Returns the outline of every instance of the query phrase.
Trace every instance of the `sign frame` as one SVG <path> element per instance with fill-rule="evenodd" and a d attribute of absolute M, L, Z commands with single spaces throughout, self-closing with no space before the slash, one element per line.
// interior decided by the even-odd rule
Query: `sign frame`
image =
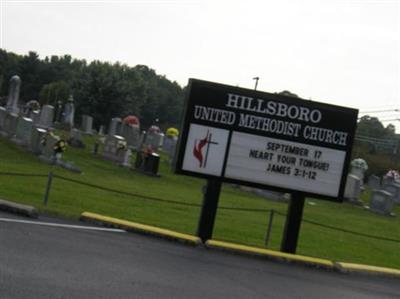
<path fill-rule="evenodd" d="M 217 180 L 223 182 L 288 193 L 292 193 L 296 192 L 308 197 L 313 197 L 338 202 L 342 202 L 348 172 L 350 164 L 352 150 L 357 122 L 358 110 L 350 108 L 327 104 L 279 94 L 275 94 L 248 89 L 196 79 L 189 79 L 189 82 L 184 107 L 184 116 L 181 131 L 181 135 L 178 141 L 174 172 L 178 174 L 193 176 L 200 178 Z M 210 104 L 216 109 L 221 106 L 222 98 L 225 94 L 225 99 L 228 94 L 233 94 L 255 99 L 265 99 L 269 101 L 274 101 L 279 104 L 294 105 L 306 109 L 323 111 L 322 116 L 327 116 L 327 120 L 324 120 L 324 127 L 335 128 L 337 127 L 347 134 L 346 145 L 327 145 L 315 140 L 308 140 L 303 144 L 299 138 L 285 137 L 281 141 L 292 143 L 300 143 L 306 146 L 319 147 L 323 147 L 344 152 L 344 157 L 339 182 L 337 195 L 328 195 L 310 191 L 300 191 L 295 188 L 277 186 L 251 181 L 225 177 L 228 159 L 233 133 L 236 132 L 258 136 L 262 138 L 266 138 L 281 139 L 277 135 L 256 131 L 251 128 L 239 128 L 235 123 L 230 124 L 229 118 L 232 113 L 238 113 L 238 109 L 229 108 L 223 110 L 230 112 L 225 114 L 222 125 L 221 123 L 210 124 L 209 120 L 203 121 L 194 117 L 194 106 L 204 103 L 202 99 L 208 104 Z M 219 130 L 228 132 L 226 139 L 226 146 L 223 158 L 221 171 L 220 175 L 203 173 L 183 169 L 183 165 L 185 157 L 185 151 L 189 137 L 189 133 L 191 126 L 208 126 Z M 338 124 L 333 123 L 335 119 L 334 115 L 337 115 L 339 119 Z M 283 117 L 271 116 L 270 119 L 286 119 Z M 296 122 L 305 125 L 305 119 Z M 260 115 L 260 113 L 250 112 L 255 115 Z M 318 115 L 313 118 L 318 118 Z"/>

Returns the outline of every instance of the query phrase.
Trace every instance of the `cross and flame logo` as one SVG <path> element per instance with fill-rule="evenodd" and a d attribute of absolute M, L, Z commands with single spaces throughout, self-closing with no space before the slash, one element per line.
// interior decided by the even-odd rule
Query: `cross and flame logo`
<path fill-rule="evenodd" d="M 211 144 L 218 144 L 217 142 L 213 141 L 212 140 L 212 133 L 208 132 L 210 131 L 208 130 L 206 135 L 204 138 L 200 139 L 196 139 L 194 144 L 193 153 L 194 157 L 199 161 L 199 168 L 206 168 L 209 150 Z M 206 147 L 205 157 L 203 156 L 203 152 L 205 145 Z"/>

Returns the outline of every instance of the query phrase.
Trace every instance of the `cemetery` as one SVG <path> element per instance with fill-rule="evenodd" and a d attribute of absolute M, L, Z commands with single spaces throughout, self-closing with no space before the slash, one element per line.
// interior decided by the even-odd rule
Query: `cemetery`
<path fill-rule="evenodd" d="M 89 136 L 98 135 L 93 126 L 93 116 L 82 114 L 80 125 L 76 125 L 74 100 L 71 94 L 64 106 L 61 101 L 57 101 L 57 112 L 52 105 L 41 105 L 36 101 L 30 101 L 24 105 L 18 104 L 21 83 L 21 79 L 17 76 L 13 76 L 10 80 L 9 96 L 5 107 L 0 106 L 0 134 L 35 154 L 39 156 L 40 160 L 50 164 L 58 165 L 76 172 L 83 172 L 71 162 L 65 162 L 61 160 L 65 147 L 56 154 L 55 145 L 60 142 L 76 148 L 86 148 L 81 136 Z M 179 134 L 177 129 L 170 127 L 168 137 L 164 139 L 164 135 L 157 126 L 150 127 L 148 131 L 140 131 L 140 120 L 135 116 L 129 115 L 122 119 L 116 116 L 110 120 L 107 134 L 103 139 L 104 125 L 100 125 L 99 132 L 100 137 L 95 144 L 96 148 L 94 152 L 98 155 L 99 145 L 102 145 L 102 157 L 121 166 L 139 170 L 142 173 L 158 177 L 159 159 L 158 151 L 163 150 L 168 154 L 170 162 L 172 163 Z M 64 134 L 68 134 L 68 138 L 54 134 L 55 129 Z M 135 153 L 136 159 L 135 163 L 131 163 L 133 151 Z"/>
<path fill-rule="evenodd" d="M 22 177 L 14 176 L 0 177 L 1 197 L 36 206 L 40 212 L 76 218 L 86 210 L 193 234 L 197 225 L 199 209 L 195 207 L 145 200 L 146 196 L 200 206 L 204 180 L 197 178 L 177 176 L 170 170 L 174 161 L 179 132 L 175 127 L 166 127 L 163 131 L 155 124 L 146 128 L 141 128 L 140 119 L 132 115 L 116 115 L 107 122 L 95 128 L 93 118 L 85 113 L 80 119 L 75 119 L 76 114 L 73 96 L 69 97 L 67 103 L 60 103 L 55 107 L 47 105 L 30 109 L 18 105 L 18 91 L 22 79 L 14 78 L 10 81 L 15 85 L 9 93 L 13 96 L 4 107 L 0 107 L 0 151 L 2 155 L 0 173 L 39 173 L 46 177 Z M 398 173 L 388 170 L 386 175 L 367 174 L 368 162 L 355 156 L 346 183 L 345 202 L 341 205 L 312 198 L 306 200 L 304 219 L 310 220 L 345 229 L 350 227 L 355 231 L 396 240 L 400 234 L 400 183 Z M 215 232 L 217 239 L 263 247 L 268 212 L 271 208 L 284 215 L 288 201 L 287 194 L 259 189 L 253 190 L 225 184 L 222 191 Z M 304 221 L 302 227 L 299 254 L 387 266 L 400 268 L 398 257 L 399 244 L 391 241 L 378 241 L 334 231 L 327 231 Z M 284 224 L 284 217 L 275 216 L 269 248 L 278 250 Z M 48 204 L 43 207 L 42 200 L 48 171 L 56 172 Z M 121 195 L 89 186 L 93 185 L 120 191 Z M 239 209 L 254 209 L 266 212 L 244 212 Z M 65 141 L 67 148 L 60 147 L 60 141 Z"/>

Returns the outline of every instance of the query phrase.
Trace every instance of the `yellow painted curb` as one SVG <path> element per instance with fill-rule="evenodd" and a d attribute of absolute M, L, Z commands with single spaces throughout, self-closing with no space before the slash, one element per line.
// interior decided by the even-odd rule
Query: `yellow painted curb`
<path fill-rule="evenodd" d="M 81 215 L 81 219 L 86 220 L 90 220 L 94 221 L 113 225 L 113 226 L 129 230 L 155 235 L 166 238 L 176 240 L 193 245 L 197 245 L 201 244 L 201 241 L 198 237 L 182 233 L 175 232 L 170 230 L 142 224 L 120 219 L 114 218 L 93 213 L 89 212 L 83 212 Z"/>
<path fill-rule="evenodd" d="M 205 243 L 207 247 L 224 249 L 228 250 L 232 250 L 237 252 L 241 252 L 249 254 L 253 254 L 270 258 L 275 259 L 285 260 L 291 262 L 295 262 L 302 263 L 319 267 L 330 269 L 334 269 L 334 263 L 331 261 L 323 259 L 304 256 L 293 254 L 284 253 L 271 250 L 248 246 L 235 244 L 221 241 L 213 240 L 209 240 Z"/>
<path fill-rule="evenodd" d="M 340 269 L 343 272 L 360 272 L 374 274 L 382 274 L 400 277 L 400 270 L 390 268 L 374 266 L 350 263 L 338 262 L 336 264 Z"/>

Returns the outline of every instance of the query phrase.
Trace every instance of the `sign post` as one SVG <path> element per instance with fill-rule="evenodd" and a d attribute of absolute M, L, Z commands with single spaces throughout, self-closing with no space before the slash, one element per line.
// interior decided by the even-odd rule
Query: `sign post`
<path fill-rule="evenodd" d="M 221 182 L 218 180 L 212 179 L 207 180 L 207 184 L 205 189 L 202 208 L 198 226 L 197 235 L 204 243 L 212 237 L 213 230 L 218 204 L 221 187 Z"/>
<path fill-rule="evenodd" d="M 281 249 L 282 252 L 290 253 L 295 254 L 296 252 L 298 238 L 300 230 L 301 223 L 304 205 L 305 199 L 304 195 L 296 192 L 292 194 L 288 207 L 288 211 L 282 240 Z"/>
<path fill-rule="evenodd" d="M 280 94 L 274 94 L 193 79 L 190 78 L 185 106 L 185 112 L 176 159 L 175 172 L 179 174 L 194 176 L 209 180 L 199 223 L 198 234 L 204 241 L 211 237 L 221 184 L 225 182 L 294 194 L 290 203 L 282 246 L 282 250 L 295 253 L 305 196 L 309 196 L 338 202 L 342 202 L 351 155 L 357 121 L 357 110 L 303 99 Z"/>

